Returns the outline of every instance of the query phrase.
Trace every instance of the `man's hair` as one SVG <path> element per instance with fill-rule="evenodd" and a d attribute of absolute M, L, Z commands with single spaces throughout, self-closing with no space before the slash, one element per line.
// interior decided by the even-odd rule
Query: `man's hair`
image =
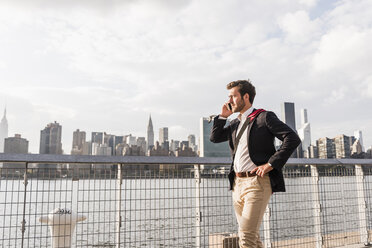
<path fill-rule="evenodd" d="M 256 92 L 255 87 L 254 87 L 249 79 L 247 80 L 241 80 L 233 81 L 228 84 L 227 85 L 227 89 L 229 90 L 235 87 L 238 87 L 238 90 L 242 98 L 248 92 L 250 104 L 251 103 L 252 105 L 256 94 Z"/>

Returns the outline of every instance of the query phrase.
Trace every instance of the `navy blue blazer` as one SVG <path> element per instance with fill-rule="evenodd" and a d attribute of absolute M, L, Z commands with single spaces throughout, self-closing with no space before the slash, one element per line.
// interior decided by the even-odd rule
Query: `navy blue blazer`
<path fill-rule="evenodd" d="M 266 111 L 259 114 L 247 127 L 248 151 L 251 159 L 254 164 L 259 166 L 269 162 L 273 168 L 269 173 L 272 190 L 272 192 L 285 192 L 285 184 L 282 169 L 290 156 L 300 143 L 301 141 L 296 132 L 287 125 L 278 119 L 278 118 L 272 111 Z M 210 139 L 214 143 L 218 143 L 228 141 L 231 153 L 233 158 L 234 143 L 238 126 L 240 122 L 236 117 L 229 125 L 225 127 L 226 121 L 216 116 L 214 119 Z M 230 190 L 233 190 L 235 176 L 234 167 L 234 161 L 232 161 L 229 176 L 230 186 Z M 278 150 L 275 149 L 274 141 L 275 137 L 282 141 L 282 144 Z"/>

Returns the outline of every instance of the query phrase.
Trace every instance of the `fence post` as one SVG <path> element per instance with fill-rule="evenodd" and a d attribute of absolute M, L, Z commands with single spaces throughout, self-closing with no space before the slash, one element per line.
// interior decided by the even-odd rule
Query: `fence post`
<path fill-rule="evenodd" d="M 264 235 L 265 241 L 264 239 L 265 247 L 266 248 L 271 248 L 271 244 L 270 229 L 270 220 L 271 210 L 268 205 L 265 211 L 263 220 L 264 228 Z"/>
<path fill-rule="evenodd" d="M 368 243 L 368 230 L 367 226 L 366 209 L 367 208 L 365 195 L 364 192 L 364 179 L 365 181 L 363 169 L 361 165 L 355 165 L 355 171 L 357 186 L 358 207 L 359 218 L 359 222 L 360 236 L 361 242 L 367 245 Z"/>
<path fill-rule="evenodd" d="M 118 172 L 117 178 L 118 176 L 117 185 L 118 189 L 117 190 L 117 214 L 116 237 L 116 247 L 119 248 L 120 246 L 120 232 L 122 219 L 121 212 L 121 205 L 122 197 L 121 199 L 122 191 L 122 164 L 118 164 Z"/>
<path fill-rule="evenodd" d="M 200 248 L 201 246 L 201 218 L 200 199 L 200 185 L 201 181 L 200 170 L 200 166 L 201 165 L 198 164 L 194 165 L 194 176 L 196 185 L 195 190 L 196 203 L 195 214 L 196 218 L 195 219 L 196 237 L 195 244 L 196 246 L 194 247 Z"/>
<path fill-rule="evenodd" d="M 24 237 L 26 226 L 25 228 L 26 222 L 25 218 L 26 202 L 26 197 L 28 181 L 27 174 L 28 166 L 28 162 L 25 163 L 24 181 L 24 195 L 23 204 L 23 208 L 22 225 L 21 229 L 22 233 L 21 247 L 23 248 L 24 246 Z"/>
<path fill-rule="evenodd" d="M 323 242 L 321 228 L 321 208 L 319 192 L 319 173 L 317 167 L 314 165 L 310 165 L 311 169 L 312 185 L 312 190 L 313 208 L 315 236 L 316 248 L 321 248 Z"/>

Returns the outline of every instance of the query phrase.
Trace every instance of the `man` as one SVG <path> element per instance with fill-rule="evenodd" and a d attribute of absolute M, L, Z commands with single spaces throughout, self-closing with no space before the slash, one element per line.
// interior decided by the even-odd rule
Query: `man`
<path fill-rule="evenodd" d="M 252 106 L 256 93 L 255 88 L 248 79 L 230 82 L 227 86 L 229 93 L 229 101 L 223 105 L 221 114 L 215 117 L 210 138 L 212 142 L 216 143 L 228 141 L 231 151 L 233 160 L 229 174 L 230 188 L 233 192 L 233 203 L 239 228 L 239 243 L 240 247 L 264 247 L 259 237 L 259 230 L 266 207 L 273 192 L 285 191 L 284 179 L 282 172 L 282 168 L 285 164 L 292 153 L 300 143 L 298 135 L 288 126 L 278 119 L 276 115 L 272 112 L 262 110 L 255 110 Z M 226 120 L 231 114 L 240 112 L 238 117 L 225 127 Z M 274 143 L 275 136 L 282 141 L 281 147 L 276 151 Z"/>

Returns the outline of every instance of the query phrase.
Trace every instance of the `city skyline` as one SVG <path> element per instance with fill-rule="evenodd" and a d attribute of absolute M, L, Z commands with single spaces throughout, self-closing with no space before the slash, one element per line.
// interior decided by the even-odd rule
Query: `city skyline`
<path fill-rule="evenodd" d="M 105 131 L 119 135 L 131 134 L 145 137 L 149 114 L 153 117 L 155 137 L 160 127 L 169 126 L 169 139 L 186 140 L 189 134 L 199 134 L 199 118 L 219 113 L 222 105 L 227 99 L 226 83 L 239 79 L 251 79 L 258 91 L 253 107 L 274 111 L 280 117 L 280 103 L 285 102 L 296 102 L 296 114 L 303 108 L 307 108 L 311 121 L 311 132 L 313 141 L 320 137 L 334 137 L 340 134 L 353 135 L 355 130 L 362 130 L 365 150 L 372 144 L 372 116 L 368 114 L 372 106 L 372 74 L 369 69 L 372 62 L 372 1 L 325 1 L 309 0 L 287 1 L 222 1 L 217 4 L 213 1 L 182 0 L 170 3 L 163 0 L 147 2 L 139 1 L 112 1 L 106 2 L 78 1 L 51 2 L 42 0 L 16 1 L 5 0 L 0 3 L 0 65 L 0 110 L 6 106 L 10 137 L 17 133 L 29 140 L 29 152 L 38 153 L 39 132 L 46 124 L 56 121 L 63 126 L 62 136 L 63 150 L 67 153 L 71 150 L 73 130 L 80 129 L 88 133 Z"/>
<path fill-rule="evenodd" d="M 84 140 L 90 144 L 95 143 L 99 144 L 108 143 L 102 139 L 104 139 L 103 135 L 108 136 L 127 137 L 133 136 L 136 140 L 137 138 L 144 139 L 147 144 L 148 137 L 144 135 L 134 135 L 131 133 L 121 134 L 111 133 L 105 130 L 88 132 L 77 127 L 70 135 L 72 144 L 73 142 L 74 144 L 73 137 L 80 134 L 76 133 L 82 132 L 83 137 L 90 137 L 91 135 L 91 139 L 87 138 Z M 288 105 L 295 109 L 294 114 L 292 111 L 291 115 L 295 115 L 296 120 L 300 119 L 299 125 L 296 125 L 296 132 L 299 132 L 300 138 L 305 134 L 301 134 L 302 130 L 304 124 L 310 125 L 307 114 L 307 109 L 300 109 L 300 117 L 296 110 L 295 103 L 284 102 L 281 104 L 282 108 L 282 114 L 277 116 L 284 122 L 286 121 L 282 118 L 287 118 L 284 113 L 285 112 L 283 108 L 284 105 Z M 61 147 L 63 154 L 71 154 L 73 149 L 73 143 L 71 146 L 65 145 L 64 147 L 63 134 L 63 130 L 61 133 L 62 125 L 56 121 L 43 125 L 47 127 L 43 129 L 39 138 L 40 141 L 37 145 L 39 150 L 35 152 L 31 151 L 28 153 L 41 153 L 41 149 L 46 146 L 40 142 L 44 140 L 43 135 L 46 129 L 51 127 L 55 125 L 59 126 L 59 134 L 60 138 L 56 138 L 61 140 Z M 358 137 L 366 135 L 360 130 L 355 129 L 352 134 L 346 133 L 339 133 L 336 135 L 328 135 L 320 137 L 315 137 L 311 134 L 309 130 L 307 135 L 305 146 L 307 146 L 311 139 L 311 144 L 316 146 L 317 140 L 326 138 L 332 141 L 332 137 L 341 136 L 345 135 L 352 137 Z M 171 140 L 182 142 L 182 141 L 189 142 L 190 140 L 190 136 L 194 136 L 195 142 L 197 147 L 200 148 L 200 142 L 199 138 L 201 133 L 201 126 L 199 126 L 198 135 L 190 133 L 186 137 L 182 137 L 179 139 L 173 138 L 169 135 L 167 130 L 166 132 L 167 139 L 165 139 L 171 150 Z M 159 128 L 159 134 L 157 138 L 153 138 L 155 142 L 159 142 L 159 145 L 161 145 L 161 138 L 160 136 L 163 129 L 168 130 L 168 127 Z M 372 147 L 372 146 L 364 143 L 365 138 L 362 138 L 363 150 L 365 152 Z M 153 127 L 151 115 L 149 121 L 147 128 Z M 230 121 L 238 115 L 235 113 L 228 118 Z M 22 135 L 22 138 L 28 139 L 27 137 L 23 137 L 23 134 L 18 133 L 14 133 L 14 137 L 17 136 Z M 5 117 L 6 111 L 4 111 L 4 115 L 3 120 L 7 121 Z M 210 119 L 205 117 L 201 117 L 201 120 L 206 119 Z M 13 137 L 11 133 L 7 136 Z M 293 157 L 298 157 L 295 153 Z M 65 149 L 66 146 L 71 149 Z M 229 153 L 227 148 L 227 154 Z M 147 133 L 147 129 L 145 133 Z"/>

